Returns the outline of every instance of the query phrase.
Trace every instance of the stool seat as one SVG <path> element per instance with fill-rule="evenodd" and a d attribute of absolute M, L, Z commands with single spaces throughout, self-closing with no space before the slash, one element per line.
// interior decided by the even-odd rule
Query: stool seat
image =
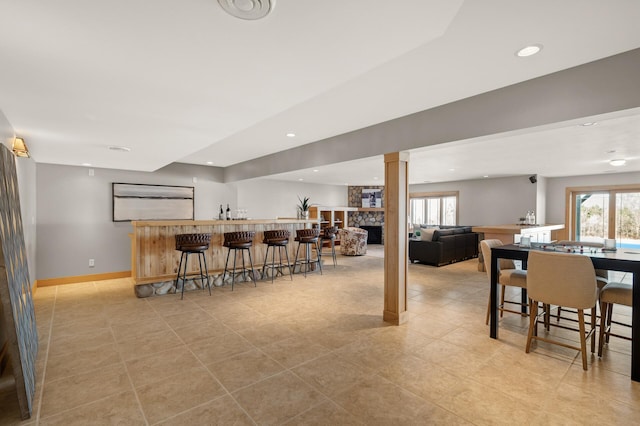
<path fill-rule="evenodd" d="M 322 275 L 321 253 L 319 246 L 320 228 L 309 228 L 307 229 L 300 229 L 296 230 L 296 235 L 295 240 L 298 244 L 294 261 L 294 268 L 298 263 L 298 259 L 300 248 L 303 244 L 306 246 L 303 259 L 300 262 L 305 265 L 304 274 L 305 278 L 310 265 L 317 262 L 320 270 L 320 274 Z M 311 259 L 311 244 L 315 247 L 317 256 L 316 260 Z"/>
<path fill-rule="evenodd" d="M 600 295 L 600 299 L 601 303 L 610 303 L 623 305 L 628 306 L 632 306 L 633 303 L 632 298 L 632 290 L 633 288 L 631 284 L 629 284 L 618 282 L 611 282 L 606 285 L 602 288 Z"/>
<path fill-rule="evenodd" d="M 198 255 L 198 259 L 200 270 L 200 277 L 204 291 L 205 281 L 211 296 L 211 286 L 209 282 L 209 277 L 206 262 L 205 251 L 209 249 L 211 238 L 211 234 L 197 233 L 199 234 L 179 234 L 175 235 L 176 250 L 181 251 L 181 256 L 175 283 L 177 293 L 178 281 L 182 279 L 182 285 L 181 300 L 183 299 L 188 267 L 188 259 L 189 255 L 194 253 Z M 202 266 L 204 262 L 204 271 Z M 181 272 L 183 277 L 180 278 Z"/>
<path fill-rule="evenodd" d="M 251 253 L 250 249 L 253 244 L 253 239 L 255 235 L 255 231 L 237 231 L 233 232 L 224 233 L 224 239 L 223 246 L 229 248 L 223 274 L 223 282 L 228 270 L 229 258 L 232 250 L 234 251 L 233 268 L 231 271 L 232 275 L 232 291 L 234 288 L 235 278 L 237 270 L 236 266 L 237 250 L 241 250 L 242 266 L 241 270 L 244 279 L 246 273 L 248 270 L 245 265 L 245 261 L 244 252 L 247 251 L 249 257 L 250 271 L 250 275 L 256 287 L 256 282 Z"/>
<path fill-rule="evenodd" d="M 263 244 L 267 244 L 267 248 L 262 270 L 262 275 L 264 279 L 266 267 L 272 268 L 272 283 L 275 277 L 279 273 L 284 275 L 283 270 L 282 272 L 284 266 L 288 267 L 291 280 L 292 280 L 292 268 L 289 261 L 287 246 L 289 242 L 290 234 L 289 230 L 267 230 L 263 232 Z M 278 247 L 279 263 L 276 264 L 275 259 L 275 248 Z M 272 252 L 271 264 L 268 265 L 269 248 Z M 286 265 L 283 261 L 282 250 L 284 249 L 286 260 Z"/>

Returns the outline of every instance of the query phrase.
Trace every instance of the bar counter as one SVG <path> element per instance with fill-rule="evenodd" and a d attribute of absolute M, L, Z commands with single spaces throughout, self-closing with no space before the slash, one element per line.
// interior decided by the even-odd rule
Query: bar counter
<path fill-rule="evenodd" d="M 224 233 L 238 231 L 256 231 L 252 251 L 254 267 L 262 266 L 267 245 L 262 244 L 263 231 L 267 230 L 284 229 L 289 230 L 291 234 L 288 248 L 291 261 L 293 260 L 297 246 L 294 242 L 296 230 L 311 227 L 312 220 L 284 219 L 263 219 L 261 220 L 210 220 L 132 221 L 133 230 L 131 237 L 131 264 L 132 276 L 135 284 L 155 283 L 175 279 L 180 259 L 180 252 L 175 249 L 175 235 L 179 234 L 200 233 L 208 233 L 212 235 L 210 247 L 205 254 L 209 272 L 214 274 L 223 272 L 227 254 L 227 250 L 223 247 Z M 194 273 L 198 270 L 196 261 L 189 261 L 189 271 Z"/>

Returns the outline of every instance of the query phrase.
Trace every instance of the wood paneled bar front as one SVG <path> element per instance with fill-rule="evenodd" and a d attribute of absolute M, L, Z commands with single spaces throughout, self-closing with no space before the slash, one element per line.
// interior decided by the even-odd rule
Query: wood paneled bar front
<path fill-rule="evenodd" d="M 136 285 L 140 284 L 153 283 L 175 279 L 180 259 L 180 252 L 175 249 L 175 235 L 179 234 L 202 233 L 208 233 L 212 235 L 210 247 L 205 254 L 209 272 L 213 274 L 220 273 L 224 270 L 227 251 L 223 246 L 224 238 L 224 233 L 238 231 L 255 231 L 254 243 L 251 252 L 254 262 L 254 267 L 262 266 L 266 250 L 266 245 L 262 244 L 263 234 L 265 230 L 285 229 L 290 231 L 290 243 L 288 247 L 291 262 L 293 262 L 297 245 L 293 243 L 297 230 L 311 227 L 311 220 L 284 219 L 266 219 L 264 220 L 201 220 L 153 221 L 132 221 L 133 231 L 131 235 L 131 263 L 132 277 Z M 189 268 L 188 273 L 195 273 L 197 269 L 197 262 L 189 262 Z"/>

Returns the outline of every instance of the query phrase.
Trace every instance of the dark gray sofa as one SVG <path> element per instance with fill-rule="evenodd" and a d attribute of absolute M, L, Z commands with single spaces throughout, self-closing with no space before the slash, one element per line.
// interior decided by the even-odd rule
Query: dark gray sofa
<path fill-rule="evenodd" d="M 438 266 L 468 259 L 473 258 L 478 256 L 478 234 L 472 231 L 470 226 L 441 226 L 440 229 L 434 231 L 432 241 L 417 240 L 412 238 L 409 241 L 409 258 L 412 263 L 417 262 Z"/>

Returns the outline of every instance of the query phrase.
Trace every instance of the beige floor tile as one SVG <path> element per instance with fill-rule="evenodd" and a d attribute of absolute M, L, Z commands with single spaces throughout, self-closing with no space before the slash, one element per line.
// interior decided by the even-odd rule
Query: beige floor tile
<path fill-rule="evenodd" d="M 290 372 L 284 372 L 233 393 L 234 397 L 240 405 L 252 418 L 258 424 L 280 424 L 317 405 L 325 400 L 323 396 Z"/>
<path fill-rule="evenodd" d="M 164 380 L 168 377 L 195 369 L 201 367 L 201 364 L 188 348 L 184 346 L 177 346 L 177 347 L 148 356 L 126 361 L 127 370 L 134 386 L 139 387 Z"/>
<path fill-rule="evenodd" d="M 183 345 L 179 338 L 171 331 L 157 331 L 142 336 L 121 341 L 117 343 L 118 349 L 124 360 L 129 360 L 145 356 L 164 351 L 168 349 Z"/>
<path fill-rule="evenodd" d="M 54 381 L 46 381 L 43 391 L 41 417 L 49 416 L 116 394 L 131 390 L 131 386 L 123 363 L 118 363 L 99 369 Z"/>
<path fill-rule="evenodd" d="M 365 423 L 359 420 L 331 401 L 326 401 L 295 417 L 284 424 L 289 425 L 323 426 L 332 426 L 336 425 L 347 426 L 354 426 L 365 425 Z"/>
<path fill-rule="evenodd" d="M 182 313 L 172 315 L 164 316 L 164 319 L 170 327 L 174 328 L 172 329 L 181 328 L 187 326 L 196 327 L 202 323 L 206 323 L 214 319 L 214 318 L 205 311 L 199 308 L 197 309 Z"/>
<path fill-rule="evenodd" d="M 330 350 L 320 345 L 315 343 L 311 340 L 303 337 L 292 337 L 287 339 L 276 342 L 261 348 L 263 351 L 286 368 L 291 368 L 308 361 L 328 353 Z"/>
<path fill-rule="evenodd" d="M 188 345 L 194 353 L 203 364 L 210 364 L 218 362 L 230 357 L 250 350 L 255 347 L 233 331 L 225 334 L 207 339 L 197 341 Z"/>
<path fill-rule="evenodd" d="M 206 366 L 230 393 L 243 387 L 247 386 L 274 375 L 284 370 L 282 366 L 259 350 L 255 348 L 246 352 L 235 355 L 221 361 Z"/>
<path fill-rule="evenodd" d="M 223 335 L 232 331 L 220 321 L 216 319 L 196 324 L 183 325 L 185 326 L 173 329 L 181 340 L 188 344 L 202 340 Z"/>
<path fill-rule="evenodd" d="M 49 350 L 49 356 L 54 357 L 68 353 L 72 353 L 84 349 L 89 349 L 107 344 L 115 343 L 113 336 L 110 329 L 105 328 L 103 329 L 99 329 L 93 332 L 87 333 L 67 335 L 62 335 L 55 338 L 51 339 Z"/>
<path fill-rule="evenodd" d="M 313 360 L 292 369 L 295 374 L 303 380 L 324 394 L 332 397 L 370 376 L 373 375 L 373 371 L 352 362 L 348 359 L 333 353 L 321 357 Z"/>
<path fill-rule="evenodd" d="M 275 323 L 268 322 L 254 327 L 241 330 L 238 333 L 242 335 L 246 340 L 259 347 L 266 346 L 276 342 L 297 336 L 297 334 L 285 326 Z"/>
<path fill-rule="evenodd" d="M 200 425 L 199 424 L 227 426 L 225 425 L 244 426 L 250 426 L 255 424 L 248 416 L 236 403 L 230 396 L 223 396 L 170 418 L 156 425 L 169 426 Z"/>
<path fill-rule="evenodd" d="M 221 385 L 211 376 L 207 370 L 202 367 L 181 372 L 154 383 L 135 388 L 137 393 L 145 416 L 151 424 L 164 420 L 216 398 L 222 396 L 225 392 Z"/>
<path fill-rule="evenodd" d="M 360 381 L 356 384 L 333 398 L 335 402 L 351 414 L 362 420 L 367 424 L 381 425 L 386 424 L 417 424 L 420 416 L 427 405 L 426 401 L 398 387 L 394 384 L 378 376 L 371 376 Z"/>
<path fill-rule="evenodd" d="M 39 424 L 43 426 L 64 426 L 105 425 L 145 425 L 146 423 L 135 396 L 132 391 L 128 391 L 99 400 L 65 412 L 60 414 L 40 419 Z"/>
<path fill-rule="evenodd" d="M 106 345 L 91 347 L 84 349 L 79 349 L 74 352 L 68 352 L 61 355 L 53 356 L 49 356 L 47 363 L 47 373 L 46 378 L 47 382 L 54 381 L 66 377 L 94 370 L 114 364 L 121 364 L 121 357 L 114 343 L 107 343 Z"/>
<path fill-rule="evenodd" d="M 171 329 L 165 322 L 158 318 L 158 319 L 150 321 L 135 321 L 131 323 L 111 324 L 111 328 L 113 335 L 117 342 L 122 342 L 127 340 L 140 338 L 155 332 L 164 332 L 170 335 Z"/>

